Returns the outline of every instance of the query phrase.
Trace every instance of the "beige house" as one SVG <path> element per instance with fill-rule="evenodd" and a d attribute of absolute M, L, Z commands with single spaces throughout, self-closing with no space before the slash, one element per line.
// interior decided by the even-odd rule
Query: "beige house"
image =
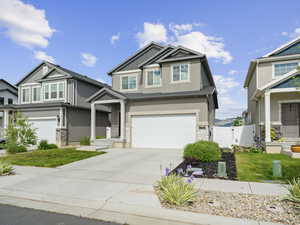
<path fill-rule="evenodd" d="M 300 61 L 300 37 L 290 42 L 261 57 L 251 61 L 245 82 L 244 87 L 248 89 L 248 109 L 246 113 L 246 123 L 256 125 L 256 135 L 259 140 L 265 144 L 268 152 L 281 152 L 290 153 L 290 145 L 297 143 L 300 139 L 300 88 L 300 80 L 298 68 Z M 272 137 L 271 132 L 271 127 L 276 134 L 276 138 Z"/>
<path fill-rule="evenodd" d="M 206 56 L 198 52 L 179 46 L 165 46 L 155 43 L 150 43 L 123 62 L 111 70 L 108 75 L 112 77 L 112 87 L 105 87 L 89 98 L 88 101 L 91 105 L 91 138 L 94 143 L 100 145 L 107 140 L 97 140 L 97 132 L 95 128 L 95 122 L 97 117 L 95 112 L 100 105 L 105 105 L 111 108 L 111 116 L 110 114 L 111 127 L 110 136 L 114 146 L 132 147 L 161 148 L 183 148 L 186 144 L 194 142 L 197 140 L 212 140 L 212 127 L 215 116 L 215 110 L 218 106 L 216 89 L 207 60 Z"/>

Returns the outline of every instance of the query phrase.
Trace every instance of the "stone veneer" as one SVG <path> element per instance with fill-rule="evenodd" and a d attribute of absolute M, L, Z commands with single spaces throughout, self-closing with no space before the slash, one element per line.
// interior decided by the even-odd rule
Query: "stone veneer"
<path fill-rule="evenodd" d="M 56 142 L 59 147 L 62 147 L 67 145 L 68 143 L 68 136 L 67 129 L 65 128 L 58 128 L 60 129 L 56 129 Z"/>

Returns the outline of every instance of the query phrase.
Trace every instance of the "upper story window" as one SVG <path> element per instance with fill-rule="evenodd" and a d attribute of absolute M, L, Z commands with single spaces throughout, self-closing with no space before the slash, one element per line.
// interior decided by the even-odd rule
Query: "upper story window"
<path fill-rule="evenodd" d="M 12 98 L 8 98 L 8 104 L 13 104 L 13 99 Z"/>
<path fill-rule="evenodd" d="M 30 92 L 31 88 L 29 87 L 25 87 L 27 88 L 22 88 L 22 103 L 30 103 Z"/>
<path fill-rule="evenodd" d="M 32 102 L 40 102 L 41 100 L 41 87 L 39 86 L 37 87 L 33 87 L 32 90 Z"/>
<path fill-rule="evenodd" d="M 121 76 L 121 90 L 136 90 L 137 88 L 137 76 L 135 75 L 129 75 L 127 76 Z"/>
<path fill-rule="evenodd" d="M 274 65 L 273 73 L 273 77 L 275 77 L 275 78 L 279 76 L 281 76 L 295 69 L 299 66 L 299 63 L 297 62 L 292 62 L 290 63 L 282 63 L 274 64 L 273 67 Z"/>
<path fill-rule="evenodd" d="M 0 97 L 0 105 L 4 105 L 4 97 Z"/>
<path fill-rule="evenodd" d="M 172 73 L 172 82 L 184 82 L 189 81 L 189 64 L 176 64 L 171 66 Z"/>
<path fill-rule="evenodd" d="M 63 100 L 65 97 L 65 83 L 63 82 L 54 82 L 56 83 L 52 83 L 44 84 L 43 94 L 44 96 L 44 100 Z"/>
<path fill-rule="evenodd" d="M 146 86 L 149 87 L 157 87 L 161 86 L 161 73 L 159 69 L 155 69 L 157 70 L 153 70 L 147 71 L 146 76 Z"/>

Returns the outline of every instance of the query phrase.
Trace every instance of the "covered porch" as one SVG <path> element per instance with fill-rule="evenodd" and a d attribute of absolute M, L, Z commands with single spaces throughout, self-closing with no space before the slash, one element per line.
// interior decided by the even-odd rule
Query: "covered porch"
<path fill-rule="evenodd" d="M 5 136 L 5 130 L 7 127 L 9 123 L 10 117 L 10 116 L 14 111 L 15 110 L 11 107 L 4 106 L 0 108 L 0 139 L 3 139 Z"/>

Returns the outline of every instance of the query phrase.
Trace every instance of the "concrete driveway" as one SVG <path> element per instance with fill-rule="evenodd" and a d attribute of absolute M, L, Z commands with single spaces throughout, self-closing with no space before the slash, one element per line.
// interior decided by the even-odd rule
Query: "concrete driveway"
<path fill-rule="evenodd" d="M 160 207 L 159 202 L 153 190 L 153 185 L 160 177 L 160 168 L 170 167 L 170 163 L 174 167 L 181 162 L 182 151 L 174 149 L 110 149 L 107 154 L 94 157 L 57 168 L 16 167 L 17 174 L 13 176 L 0 177 L 0 194 L 8 196 L 19 197 L 35 200 L 39 200 L 68 205 L 85 207 L 93 209 L 98 209 L 104 207 L 108 202 L 111 204 L 119 204 L 119 203 L 153 207 Z"/>

